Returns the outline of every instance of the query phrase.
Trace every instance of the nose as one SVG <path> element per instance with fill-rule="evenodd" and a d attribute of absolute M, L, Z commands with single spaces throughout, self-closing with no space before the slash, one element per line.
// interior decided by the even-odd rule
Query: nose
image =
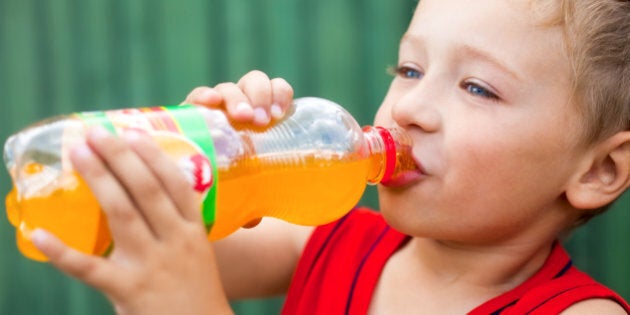
<path fill-rule="evenodd" d="M 430 133 L 438 131 L 442 125 L 442 116 L 438 108 L 440 99 L 437 95 L 431 95 L 432 93 L 427 87 L 427 81 L 420 82 L 414 87 L 404 92 L 398 100 L 394 102 L 391 108 L 391 115 L 393 120 L 401 127 L 418 127 L 424 131 Z"/>

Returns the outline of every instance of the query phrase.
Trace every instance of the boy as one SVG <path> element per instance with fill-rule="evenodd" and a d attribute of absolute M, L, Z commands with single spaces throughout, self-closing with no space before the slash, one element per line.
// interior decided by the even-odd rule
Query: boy
<path fill-rule="evenodd" d="M 404 128 L 413 139 L 413 156 L 421 163 L 422 175 L 397 187 L 379 186 L 381 214 L 356 209 L 339 221 L 319 228 L 298 227 L 267 218 L 255 229 L 241 231 L 212 245 L 207 244 L 194 196 L 175 166 L 144 136 L 131 132 L 118 139 L 97 128 L 88 135 L 87 144 L 73 150 L 72 161 L 91 187 L 108 216 L 116 246 L 110 258 L 88 257 L 69 249 L 43 230 L 33 232 L 33 240 L 57 267 L 105 292 L 121 314 L 190 314 L 231 313 L 227 299 L 288 293 L 284 313 L 336 313 L 510 314 L 533 313 L 594 314 L 626 314 L 630 307 L 618 296 L 573 268 L 557 239 L 614 201 L 630 184 L 630 2 L 611 0 L 504 1 L 423 0 L 419 4 L 401 44 L 396 75 L 374 121 L 376 125 Z M 192 90 L 186 102 L 225 108 L 234 119 L 264 126 L 283 116 L 294 94 L 287 82 L 253 71 L 237 82 Z"/>

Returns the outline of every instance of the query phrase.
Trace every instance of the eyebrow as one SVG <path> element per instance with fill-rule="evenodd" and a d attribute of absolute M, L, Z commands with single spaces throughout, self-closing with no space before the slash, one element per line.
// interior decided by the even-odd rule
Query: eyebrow
<path fill-rule="evenodd" d="M 499 59 L 495 57 L 492 53 L 467 44 L 463 44 L 456 48 L 456 52 L 458 56 L 465 56 L 465 57 L 477 59 L 490 64 L 498 68 L 502 71 L 506 73 L 518 81 L 522 81 L 518 75 L 512 69 Z M 418 45 L 422 46 L 423 40 L 417 36 L 409 33 L 405 33 L 402 37 L 400 41 L 400 47 L 404 44 L 409 44 L 413 46 Z"/>
<path fill-rule="evenodd" d="M 521 81 L 520 80 L 519 76 L 508 66 L 500 60 L 488 52 L 469 45 L 463 45 L 457 48 L 458 54 L 462 56 L 472 57 L 473 58 L 478 59 L 493 65 L 503 71 L 517 80 Z"/>

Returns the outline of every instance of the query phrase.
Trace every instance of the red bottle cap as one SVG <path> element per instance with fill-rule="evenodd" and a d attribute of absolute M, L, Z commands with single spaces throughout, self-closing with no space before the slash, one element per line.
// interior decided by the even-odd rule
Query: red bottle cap
<path fill-rule="evenodd" d="M 385 183 L 390 180 L 395 169 L 396 165 L 396 144 L 393 137 L 390 132 L 386 129 L 378 126 L 374 128 L 376 128 L 383 140 L 383 143 L 385 147 L 385 156 L 386 154 L 385 163 L 386 163 L 385 167 L 384 174 L 380 182 Z"/>

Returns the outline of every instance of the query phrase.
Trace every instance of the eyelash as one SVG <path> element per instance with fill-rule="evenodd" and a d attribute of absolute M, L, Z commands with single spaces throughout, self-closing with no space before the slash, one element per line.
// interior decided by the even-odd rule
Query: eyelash
<path fill-rule="evenodd" d="M 492 92 L 488 89 L 476 83 L 468 81 L 465 81 L 460 84 L 460 88 L 464 89 L 468 93 L 474 96 L 494 101 L 499 101 L 500 99 L 496 94 Z M 393 76 L 399 76 L 406 79 L 421 79 L 424 75 L 422 72 L 411 67 L 405 66 L 390 66 L 386 69 L 388 73 Z M 416 73 L 416 75 L 410 75 L 410 71 Z"/>
<path fill-rule="evenodd" d="M 492 92 L 488 89 L 473 82 L 465 81 L 460 84 L 460 87 L 470 94 L 472 95 L 491 100 L 496 101 L 500 100 L 500 99 L 496 94 Z"/>
<path fill-rule="evenodd" d="M 420 71 L 408 66 L 389 66 L 387 70 L 388 73 L 393 76 L 399 76 L 403 78 L 410 78 L 419 79 L 424 75 Z M 420 77 L 415 77 L 409 74 L 411 72 L 415 72 Z"/>

